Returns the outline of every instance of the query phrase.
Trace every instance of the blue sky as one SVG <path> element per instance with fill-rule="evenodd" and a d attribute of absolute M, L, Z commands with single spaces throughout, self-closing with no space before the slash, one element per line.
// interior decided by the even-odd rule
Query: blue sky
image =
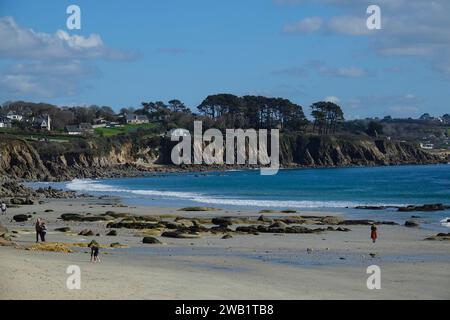
<path fill-rule="evenodd" d="M 213 1 L 209 0 L 95 1 L 75 1 L 49 0 L 39 1 L 3 0 L 0 4 L 0 102 L 11 100 L 42 101 L 63 105 L 109 105 L 117 110 L 122 107 L 139 106 L 142 101 L 169 100 L 176 97 L 194 109 L 208 94 L 227 92 L 239 95 L 254 94 L 285 97 L 303 106 L 305 110 L 315 101 L 326 99 L 338 101 L 349 119 L 370 116 L 416 117 L 425 112 L 437 115 L 450 112 L 450 19 L 445 16 L 450 10 L 449 0 L 437 0 L 431 3 L 425 0 L 243 0 Z M 379 4 L 382 15 L 382 29 L 370 31 L 365 26 L 368 4 Z M 76 3 L 81 9 L 81 30 L 68 30 L 66 26 L 66 7 Z"/>

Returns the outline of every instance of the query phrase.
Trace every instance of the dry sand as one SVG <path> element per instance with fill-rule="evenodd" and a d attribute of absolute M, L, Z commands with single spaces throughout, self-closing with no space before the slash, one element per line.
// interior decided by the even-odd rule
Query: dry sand
<path fill-rule="evenodd" d="M 370 243 L 368 226 L 350 226 L 351 232 L 326 232 L 319 234 L 283 234 L 235 235 L 230 239 L 221 239 L 222 235 L 206 235 L 199 239 L 175 239 L 158 237 L 164 245 L 144 245 L 138 231 L 119 229 L 116 237 L 104 236 L 108 230 L 105 223 L 69 223 L 56 219 L 63 213 L 104 213 L 109 210 L 139 214 L 171 215 L 193 217 L 217 215 L 259 217 L 258 211 L 179 212 L 176 208 L 138 207 L 118 207 L 113 199 L 52 200 L 43 204 L 9 209 L 7 216 L 0 216 L 0 223 L 16 233 L 13 240 L 22 248 L 32 246 L 35 240 L 33 223 L 35 217 L 42 217 L 47 221 L 49 230 L 47 240 L 67 243 L 82 242 L 86 243 L 95 238 L 100 243 L 106 245 L 115 242 L 127 245 L 127 249 L 101 249 L 101 264 L 89 263 L 89 254 L 87 248 L 75 248 L 75 253 L 62 253 L 31 251 L 9 247 L 0 247 L 0 299 L 336 299 L 450 299 L 450 242 L 422 240 L 433 233 L 419 228 L 408 228 L 401 226 L 379 226 L 379 242 Z M 66 286 L 66 270 L 69 265 L 78 265 L 81 270 L 81 290 L 69 290 Z M 369 265 L 378 265 L 381 269 L 381 290 L 368 290 L 366 284 L 368 276 L 366 269 Z M 12 215 L 29 212 L 34 218 L 25 224 L 12 221 Z M 83 237 L 76 234 L 83 229 L 91 229 L 101 237 Z M 54 231 L 55 227 L 69 226 L 74 233 L 62 233 Z M 311 253 L 306 252 L 308 248 L 314 249 Z M 55 211 L 45 213 L 46 208 Z M 368 253 L 376 253 L 374 258 Z"/>

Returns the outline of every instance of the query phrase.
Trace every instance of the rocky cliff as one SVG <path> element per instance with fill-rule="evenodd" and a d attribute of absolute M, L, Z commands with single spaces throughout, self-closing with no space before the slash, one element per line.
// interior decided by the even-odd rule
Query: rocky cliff
<path fill-rule="evenodd" d="M 132 141 L 122 141 L 109 145 L 107 149 L 103 148 L 94 140 L 80 146 L 66 143 L 48 142 L 39 142 L 35 141 L 29 142 L 16 138 L 3 136 L 0 142 L 0 178 L 19 179 L 35 181 L 37 180 L 54 181 L 69 180 L 75 178 L 91 178 L 139 175 L 146 166 L 153 164 L 157 158 L 155 152 L 147 147 L 141 148 L 134 146 Z"/>
<path fill-rule="evenodd" d="M 129 176 L 141 174 L 143 170 L 166 170 L 170 164 L 170 146 L 160 142 L 134 141 L 125 138 L 118 141 L 88 140 L 77 144 L 70 143 L 26 141 L 13 136 L 2 135 L 0 142 L 0 178 L 53 181 L 58 180 L 69 180 L 75 178 L 89 178 L 123 176 Z M 389 165 L 400 164 L 429 164 L 444 161 L 438 157 L 427 152 L 412 144 L 385 140 L 374 140 L 364 137 L 346 137 L 307 135 L 297 135 L 283 135 L 280 140 L 280 159 L 283 166 L 307 166 L 316 167 Z M 155 167 L 156 162 L 163 166 Z"/>
<path fill-rule="evenodd" d="M 374 140 L 364 137 L 359 138 L 340 136 L 293 135 L 291 136 L 284 136 L 281 140 L 281 162 L 285 164 L 296 164 L 302 166 L 318 166 L 322 167 L 345 166 L 362 166 L 385 165 L 414 164 L 425 164 L 440 163 L 442 159 L 423 150 L 419 147 L 413 144 L 404 142 L 392 141 L 384 139 Z"/>

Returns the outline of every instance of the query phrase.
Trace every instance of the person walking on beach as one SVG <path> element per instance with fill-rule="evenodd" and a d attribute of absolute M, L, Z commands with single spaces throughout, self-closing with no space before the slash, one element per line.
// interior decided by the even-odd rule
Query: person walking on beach
<path fill-rule="evenodd" d="M 37 218 L 35 226 L 36 234 L 36 243 L 38 243 L 40 238 L 42 242 L 45 242 L 46 227 L 44 222 L 41 218 Z"/>
<path fill-rule="evenodd" d="M 371 226 L 371 238 L 374 244 L 376 242 L 377 236 L 377 228 L 374 222 Z"/>
<path fill-rule="evenodd" d="M 6 214 L 7 206 L 5 202 L 3 201 L 2 201 L 0 206 L 1 208 L 1 210 L 2 214 Z"/>
<path fill-rule="evenodd" d="M 100 260 L 98 256 L 99 252 L 99 247 L 98 243 L 94 240 L 92 240 L 88 246 L 91 248 L 91 257 L 90 261 L 96 263 L 96 262 L 100 262 Z"/>

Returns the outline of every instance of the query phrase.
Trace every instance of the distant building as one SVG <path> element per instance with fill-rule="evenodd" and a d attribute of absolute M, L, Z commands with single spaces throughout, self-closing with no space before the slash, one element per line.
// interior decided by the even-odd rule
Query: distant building
<path fill-rule="evenodd" d="M 10 119 L 6 117 L 1 117 L 0 115 L 0 128 L 10 128 L 11 126 L 11 121 Z"/>
<path fill-rule="evenodd" d="M 434 145 L 431 143 L 420 143 L 420 147 L 423 149 L 430 150 L 434 148 Z"/>
<path fill-rule="evenodd" d="M 172 129 L 166 133 L 166 136 L 170 138 L 170 137 L 174 136 L 183 137 L 189 136 L 190 134 L 189 130 L 185 129 L 177 128 L 176 129 Z"/>
<path fill-rule="evenodd" d="M 138 124 L 149 123 L 149 120 L 147 116 L 145 115 L 128 114 L 126 117 L 126 123 L 129 124 Z"/>
<path fill-rule="evenodd" d="M 46 131 L 51 131 L 51 119 L 49 115 L 47 115 L 45 119 L 45 116 L 34 119 L 33 123 L 33 127 L 37 129 L 48 130 Z"/>
<path fill-rule="evenodd" d="M 23 117 L 22 115 L 15 113 L 12 111 L 8 112 L 8 113 L 6 117 L 11 120 L 20 121 L 22 121 Z"/>
<path fill-rule="evenodd" d="M 70 135 L 75 135 L 92 134 L 94 131 L 92 125 L 87 123 L 80 123 L 82 124 L 74 125 L 67 125 L 65 129 L 66 132 Z"/>

